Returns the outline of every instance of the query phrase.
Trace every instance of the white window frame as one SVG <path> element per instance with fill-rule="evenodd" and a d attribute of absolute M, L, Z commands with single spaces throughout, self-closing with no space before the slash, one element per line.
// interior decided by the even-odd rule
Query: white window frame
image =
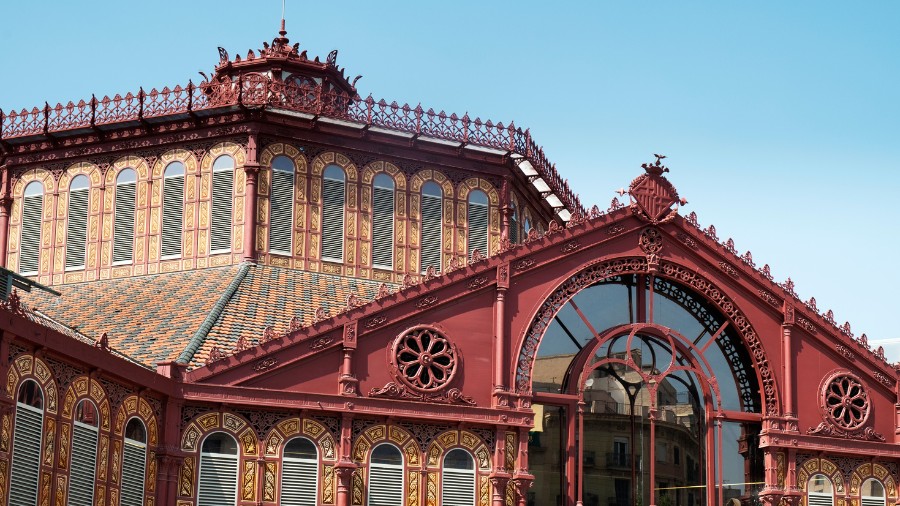
<path fill-rule="evenodd" d="M 477 470 L 474 457 L 467 451 L 460 448 L 454 448 L 447 452 L 442 460 L 441 493 L 441 506 L 476 506 L 477 498 L 478 481 Z M 456 502 L 449 504 L 445 504 L 446 495 L 445 491 L 447 484 L 448 473 L 451 477 L 454 475 L 469 477 L 470 475 L 472 481 L 471 502 L 465 504 L 461 504 Z M 465 453 L 469 458 L 472 464 L 472 470 L 455 468 L 449 469 L 446 466 L 446 459 L 449 454 L 455 451 L 460 451 Z"/>
<path fill-rule="evenodd" d="M 143 449 L 143 465 L 139 487 L 140 485 L 139 502 L 133 506 L 143 506 L 145 497 L 147 460 L 147 445 L 146 441 L 137 441 L 124 436 L 123 441 L 123 448 L 121 476 L 119 482 L 121 486 L 120 497 L 120 506 L 132 506 L 124 502 L 126 498 L 125 493 L 126 480 L 125 469 L 126 451 L 129 446 Z M 132 420 L 136 420 L 141 424 L 144 429 L 144 433 L 145 439 L 147 434 L 147 428 L 143 421 L 136 417 L 131 417 L 125 424 L 126 429 Z"/>
<path fill-rule="evenodd" d="M 277 255 L 289 256 L 293 255 L 294 218 L 296 197 L 295 193 L 296 189 L 296 165 L 292 159 L 285 155 L 279 155 L 273 158 L 271 166 L 271 178 L 269 192 L 269 253 Z M 275 218 L 273 215 L 274 209 L 274 203 L 276 196 L 274 195 L 275 187 L 275 176 L 276 172 L 287 173 L 290 175 L 290 210 L 287 218 L 288 224 L 288 250 L 272 249 L 272 236 L 274 228 Z M 275 161 L 279 158 L 284 158 L 291 162 L 291 170 L 286 170 L 275 168 Z"/>
<path fill-rule="evenodd" d="M 210 179 L 209 230 L 209 254 L 212 255 L 228 253 L 232 252 L 232 244 L 234 240 L 232 229 L 234 225 L 234 183 L 236 167 L 237 167 L 235 159 L 230 155 L 224 154 L 219 156 L 213 161 Z M 216 225 L 213 215 L 213 209 L 216 201 L 215 182 L 215 174 L 224 172 L 228 172 L 231 177 L 230 181 L 231 191 L 227 198 L 230 210 L 227 229 L 228 235 L 228 247 L 223 249 L 213 249 L 213 229 Z M 230 167 L 215 169 L 215 162 L 224 157 L 231 158 L 232 163 Z M 245 217 L 245 219 L 253 219 L 250 217 Z"/>
<path fill-rule="evenodd" d="M 240 444 L 233 436 L 225 432 L 217 431 L 207 435 L 204 441 L 214 434 L 222 433 L 235 440 L 236 450 L 236 454 L 227 454 L 208 452 L 202 452 L 203 445 L 200 446 L 201 450 L 198 466 L 197 495 L 197 506 L 204 506 L 204 504 L 209 504 L 215 506 L 223 506 L 220 497 L 218 503 L 214 497 L 211 503 L 200 503 L 200 488 L 203 481 L 204 457 L 213 458 L 222 458 L 233 459 L 235 463 L 235 471 L 233 479 L 235 503 L 224 505 L 225 506 L 236 506 L 240 501 L 239 479 L 241 470 L 240 467 Z M 205 497 L 204 500 L 209 500 Z"/>
<path fill-rule="evenodd" d="M 176 160 L 166 165 L 161 180 L 162 186 L 160 204 L 160 233 L 159 243 L 161 260 L 168 260 L 182 258 L 184 249 L 184 214 L 185 200 L 184 195 L 187 182 L 187 173 L 186 168 L 183 162 Z M 165 218 L 166 212 L 166 198 L 167 180 L 173 179 L 178 177 L 182 178 L 182 183 L 180 204 L 181 208 L 181 219 L 178 225 L 179 231 L 179 248 L 180 252 L 176 254 L 163 255 L 164 235 L 164 230 L 167 225 Z M 166 175 L 166 171 L 175 163 L 181 164 L 182 175 Z"/>
<path fill-rule="evenodd" d="M 401 477 L 401 485 L 400 483 L 401 496 L 399 502 L 391 504 L 402 506 L 406 504 L 405 490 L 406 481 L 405 464 L 405 458 L 402 451 L 396 446 L 390 443 L 382 443 L 373 447 L 369 455 L 369 466 L 367 483 L 366 506 L 392 506 L 384 503 L 372 503 L 372 469 L 398 470 Z M 401 457 L 401 465 L 373 463 L 372 456 L 377 448 L 384 445 L 391 446 L 399 452 Z"/>
<path fill-rule="evenodd" d="M 136 209 L 138 197 L 137 185 L 138 181 L 137 173 L 134 168 L 128 167 L 123 169 L 117 174 L 114 186 L 115 190 L 115 194 L 113 200 L 113 218 L 112 222 L 113 228 L 111 250 L 112 248 L 111 257 L 113 266 L 130 265 L 134 263 L 134 255 L 135 249 L 134 245 L 136 237 L 135 222 L 137 214 Z M 131 250 L 130 259 L 126 260 L 115 260 L 117 235 L 115 229 L 116 221 L 119 210 L 118 200 L 120 188 L 127 185 L 132 185 L 134 190 L 134 196 L 132 202 L 131 241 Z M 129 170 L 134 174 L 135 180 L 130 182 L 125 182 L 119 183 L 118 179 L 125 170 Z"/>
<path fill-rule="evenodd" d="M 320 466 L 318 446 L 311 440 L 305 437 L 299 436 L 290 439 L 284 444 L 285 450 L 292 441 L 299 439 L 303 439 L 310 443 L 316 451 L 316 459 L 307 459 L 295 458 L 284 456 L 282 458 L 282 469 L 280 485 L 279 504 L 281 506 L 316 506 L 319 492 L 319 473 Z M 313 495 L 311 503 L 303 502 L 302 498 L 299 502 L 286 502 L 283 495 L 284 491 L 284 477 L 288 470 L 288 463 L 308 464 L 312 464 L 315 470 L 314 477 Z"/>
<path fill-rule="evenodd" d="M 37 461 L 37 470 L 33 489 L 34 493 L 33 496 L 36 505 L 38 499 L 40 483 L 40 469 L 41 465 L 40 461 L 41 449 L 43 448 L 44 408 L 37 408 L 27 404 L 16 401 L 16 414 L 20 408 L 40 415 L 40 436 L 37 451 L 32 455 Z M 13 428 L 13 438 L 10 455 L 10 484 L 8 494 L 9 503 L 12 503 L 12 494 L 15 486 L 19 481 L 13 471 L 16 469 L 14 456 L 19 455 L 20 457 L 22 452 L 15 452 L 16 448 L 17 440 L 16 436 L 19 416 L 16 416 Z M 29 379 L 27 381 L 34 382 L 41 396 L 42 406 L 45 398 L 44 393 L 40 386 L 36 381 Z M 19 385 L 18 396 L 24 386 L 25 382 Z"/>
<path fill-rule="evenodd" d="M 86 258 L 88 234 L 88 228 L 90 216 L 90 182 L 86 175 L 80 174 L 73 177 L 69 187 L 67 212 L 66 221 L 66 241 L 64 265 L 64 271 L 68 272 L 71 271 L 83 270 L 86 266 Z M 73 229 L 72 215 L 72 196 L 77 193 L 83 193 L 86 197 L 85 213 L 83 217 L 84 222 L 81 224 L 84 232 L 84 237 L 82 254 L 80 258 L 81 262 L 79 265 L 75 265 L 69 266 L 70 256 L 70 245 L 71 233 Z M 77 179 L 82 177 L 88 180 L 88 186 L 83 188 L 72 189 L 72 186 Z"/>
<path fill-rule="evenodd" d="M 394 270 L 394 246 L 395 242 L 396 210 L 396 183 L 390 175 L 382 172 L 375 175 L 372 185 L 371 214 L 371 245 L 372 267 L 377 269 L 390 270 Z M 375 262 L 376 252 L 376 220 L 377 190 L 388 190 L 391 192 L 390 197 L 391 208 L 390 219 L 390 237 L 387 243 L 389 250 L 390 264 L 379 264 Z M 380 176 L 391 180 L 391 188 L 375 185 Z M 380 240 L 378 242 L 385 242 Z"/>
<path fill-rule="evenodd" d="M 26 276 L 34 276 L 39 274 L 40 266 L 40 257 L 42 240 L 43 224 L 43 216 L 45 203 L 46 189 L 41 181 L 32 181 L 25 186 L 21 203 L 22 207 L 19 246 L 19 256 L 18 260 L 20 270 L 19 274 Z M 39 199 L 40 203 L 37 224 L 37 231 L 38 235 L 36 245 L 36 269 L 32 271 L 21 271 L 21 265 L 22 261 L 26 219 L 25 212 L 25 204 L 30 199 Z M 28 195 L 28 188 L 33 185 L 38 185 L 41 189 L 39 194 Z"/>
<path fill-rule="evenodd" d="M 338 263 L 343 263 L 346 234 L 346 206 L 347 178 L 346 171 L 338 165 L 334 164 L 330 164 L 323 169 L 321 204 L 322 208 L 320 228 L 321 228 L 320 243 L 320 256 L 323 261 Z M 339 240 L 341 245 L 341 258 L 325 256 L 324 248 L 325 246 L 325 194 L 324 189 L 326 180 L 335 181 L 339 181 L 342 183 L 343 199 L 343 203 L 341 211 L 341 223 Z M 326 177 L 325 172 L 332 166 L 340 170 L 345 177 L 341 180 Z"/>
<path fill-rule="evenodd" d="M 420 261 L 420 270 L 423 275 L 431 265 L 426 262 L 425 251 L 427 247 L 425 237 L 426 220 L 424 210 L 426 201 L 437 201 L 439 213 L 437 225 L 438 240 L 436 244 L 438 265 L 433 265 L 437 273 L 443 272 L 443 268 L 442 264 L 443 258 L 443 212 L 444 214 L 443 190 L 437 182 L 433 181 L 428 181 L 423 184 L 420 196 L 420 203 L 419 210 L 420 224 L 419 229 L 420 235 L 419 239 L 420 253 L 419 257 Z M 438 187 L 439 195 L 431 195 L 425 193 L 425 186 L 431 183 Z"/>

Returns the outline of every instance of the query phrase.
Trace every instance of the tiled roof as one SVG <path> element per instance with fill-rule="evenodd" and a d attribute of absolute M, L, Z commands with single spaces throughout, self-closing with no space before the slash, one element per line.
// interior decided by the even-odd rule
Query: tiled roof
<path fill-rule="evenodd" d="M 354 294 L 363 302 L 374 300 L 381 282 L 267 266 L 253 265 L 206 337 L 202 345 L 193 356 L 191 367 L 202 365 L 214 345 L 228 354 L 233 350 L 238 339 L 243 336 L 255 343 L 270 325 L 277 335 L 287 333 L 291 318 L 296 317 L 305 325 L 311 324 L 317 307 L 321 307 L 332 316 L 343 310 L 350 294 Z M 396 285 L 388 285 L 395 289 Z"/>
<path fill-rule="evenodd" d="M 157 362 L 176 359 L 238 271 L 238 266 L 223 267 L 54 286 L 62 295 L 58 297 L 38 291 L 22 295 L 22 301 L 56 321 L 75 329 L 80 333 L 96 339 L 104 332 L 108 333 L 109 347 L 132 357 L 149 366 L 154 366 Z"/>
<path fill-rule="evenodd" d="M 277 335 L 286 333 L 292 317 L 296 317 L 305 325 L 312 323 L 316 309 L 322 306 L 329 315 L 335 315 L 345 307 L 349 294 L 355 294 L 362 303 L 375 299 L 381 282 L 252 264 L 238 265 L 55 286 L 62 295 L 58 297 L 38 291 L 22 294 L 22 301 L 41 314 L 44 324 L 83 341 L 97 340 L 103 332 L 108 333 L 109 347 L 152 368 L 158 362 L 187 357 L 191 368 L 203 365 L 214 345 L 226 353 L 231 353 L 242 336 L 254 344 L 270 325 Z"/>

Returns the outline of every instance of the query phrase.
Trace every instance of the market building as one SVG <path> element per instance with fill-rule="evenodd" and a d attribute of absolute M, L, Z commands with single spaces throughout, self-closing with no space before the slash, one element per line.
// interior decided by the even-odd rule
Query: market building
<path fill-rule="evenodd" d="M 621 178 L 628 191 L 608 205 L 585 207 L 525 129 L 361 96 L 332 51 L 323 61 L 290 44 L 283 24 L 278 37 L 241 57 L 221 51 L 214 73 L 201 83 L 0 114 L 0 259 L 5 267 L 0 314 L 0 376 L 7 378 L 0 400 L 0 502 L 13 505 L 456 505 L 679 506 L 741 504 L 877 506 L 898 503 L 898 374 L 883 354 L 810 301 L 799 301 L 790 280 L 778 284 L 765 267 L 686 213 L 660 156 Z"/>

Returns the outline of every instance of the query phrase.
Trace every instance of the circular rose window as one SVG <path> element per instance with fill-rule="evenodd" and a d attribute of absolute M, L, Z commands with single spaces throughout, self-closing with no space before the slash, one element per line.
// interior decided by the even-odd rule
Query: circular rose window
<path fill-rule="evenodd" d="M 822 399 L 826 415 L 835 425 L 847 430 L 859 429 L 866 421 L 870 412 L 870 403 L 866 390 L 859 378 L 849 372 L 833 372 L 823 384 Z"/>
<path fill-rule="evenodd" d="M 392 356 L 397 371 L 398 379 L 414 389 L 421 391 L 436 391 L 448 384 L 452 379 L 456 371 L 458 359 L 456 349 L 442 333 L 432 327 L 415 327 L 406 331 L 395 340 L 392 349 Z"/>

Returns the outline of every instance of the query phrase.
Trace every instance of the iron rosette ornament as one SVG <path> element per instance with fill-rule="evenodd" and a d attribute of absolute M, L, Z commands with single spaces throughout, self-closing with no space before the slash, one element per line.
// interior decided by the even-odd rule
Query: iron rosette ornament
<path fill-rule="evenodd" d="M 374 388 L 369 392 L 369 397 L 387 397 L 437 403 L 475 405 L 474 399 L 462 394 L 461 390 L 450 386 L 461 366 L 461 352 L 448 338 L 445 332 L 436 326 L 426 325 L 418 325 L 401 332 L 387 348 L 387 357 L 391 373 L 395 380 L 380 388 Z"/>
<path fill-rule="evenodd" d="M 866 425 L 871 415 L 872 405 L 863 381 L 852 372 L 845 370 L 836 370 L 831 372 L 824 377 L 819 390 L 819 399 L 823 420 L 817 427 L 808 429 L 807 434 L 821 435 L 851 439 L 875 441 L 885 441 L 884 436 L 876 432 L 870 427 Z"/>

